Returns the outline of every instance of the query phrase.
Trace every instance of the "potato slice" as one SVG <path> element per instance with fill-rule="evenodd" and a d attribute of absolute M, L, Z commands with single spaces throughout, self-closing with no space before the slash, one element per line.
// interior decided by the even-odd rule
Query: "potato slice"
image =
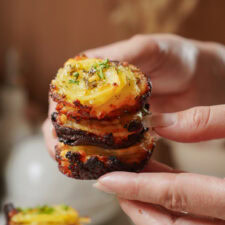
<path fill-rule="evenodd" d="M 89 223 L 91 219 L 87 218 L 81 218 L 76 210 L 66 205 L 59 205 L 49 206 L 47 205 L 30 208 L 16 208 L 11 204 L 6 204 L 5 209 L 6 217 L 8 221 L 8 225 L 63 225 L 80 225 L 84 223 Z"/>
<path fill-rule="evenodd" d="M 74 116 L 78 116 L 84 118 L 93 118 L 102 119 L 106 117 L 114 117 L 122 114 L 128 111 L 137 111 L 143 106 L 143 102 L 150 93 L 151 88 L 146 76 L 137 68 L 135 66 L 125 63 L 118 63 L 107 60 L 83 57 L 75 57 L 77 58 L 67 60 L 63 68 L 59 69 L 55 79 L 51 81 L 50 90 L 50 94 L 55 101 L 64 105 L 64 112 L 72 111 Z"/>

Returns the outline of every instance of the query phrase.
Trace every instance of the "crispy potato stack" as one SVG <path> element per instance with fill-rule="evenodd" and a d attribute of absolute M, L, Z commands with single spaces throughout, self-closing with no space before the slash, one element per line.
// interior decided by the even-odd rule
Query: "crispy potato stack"
<path fill-rule="evenodd" d="M 79 179 L 95 179 L 107 172 L 118 170 L 133 171 L 138 171 L 142 169 L 151 154 L 154 144 L 154 139 L 146 133 L 148 128 L 145 128 L 142 122 L 145 115 L 149 113 L 149 105 L 145 103 L 151 91 L 151 86 L 146 76 L 136 67 L 127 63 L 123 63 L 95 58 L 88 58 L 84 56 L 79 56 L 73 59 L 69 59 L 65 64 L 63 68 L 59 69 L 55 79 L 51 82 L 50 89 L 50 96 L 57 104 L 54 112 L 52 113 L 51 118 L 60 142 L 56 147 L 56 158 L 59 164 L 59 169 L 66 175 Z"/>
<path fill-rule="evenodd" d="M 78 212 L 72 208 L 66 205 L 47 206 L 47 205 L 35 207 L 36 208 L 16 208 L 11 204 L 7 204 L 4 208 L 6 220 L 7 221 L 6 225 L 60 225 L 81 225 L 85 223 L 85 224 L 90 222 L 90 218 L 83 218 L 79 217 Z"/>

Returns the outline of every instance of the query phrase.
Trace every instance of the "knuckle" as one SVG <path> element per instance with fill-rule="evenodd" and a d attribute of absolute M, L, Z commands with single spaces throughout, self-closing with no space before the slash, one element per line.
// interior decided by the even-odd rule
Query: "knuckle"
<path fill-rule="evenodd" d="M 123 197 L 127 199 L 134 200 L 138 199 L 142 196 L 140 196 L 141 184 L 141 178 L 140 174 L 136 174 L 135 177 L 135 179 L 133 179 L 132 184 L 127 188 L 126 193 L 125 191 Z"/>
<path fill-rule="evenodd" d="M 191 123 L 193 127 L 194 128 L 199 129 L 207 127 L 210 119 L 211 110 L 210 107 L 200 107 L 196 108 L 193 108 L 192 111 L 192 123 Z"/>
<path fill-rule="evenodd" d="M 168 209 L 174 211 L 182 212 L 187 210 L 187 201 L 184 194 L 180 191 L 179 182 L 179 175 L 180 174 L 176 175 L 173 181 L 171 181 L 171 182 L 164 197 L 164 206 Z"/>

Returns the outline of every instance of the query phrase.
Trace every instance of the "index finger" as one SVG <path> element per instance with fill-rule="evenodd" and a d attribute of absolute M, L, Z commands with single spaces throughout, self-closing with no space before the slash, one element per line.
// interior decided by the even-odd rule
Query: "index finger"
<path fill-rule="evenodd" d="M 136 225 L 146 225 L 150 224 L 159 225 L 165 224 L 170 225 L 224 225 L 225 221 L 219 220 L 220 219 L 208 218 L 204 218 L 195 216 L 195 217 L 189 215 L 179 214 L 175 214 L 166 210 L 165 209 L 155 205 L 133 201 L 123 199 L 119 199 L 119 202 L 121 207 L 124 211 L 132 220 Z"/>
<path fill-rule="evenodd" d="M 175 113 L 171 113 L 159 114 L 153 115 L 150 120 L 150 125 L 154 126 L 156 133 L 163 137 L 176 141 L 181 142 L 197 142 L 207 140 L 223 138 L 225 137 L 225 105 L 217 105 L 213 106 L 208 106 L 196 107 L 183 111 Z"/>
<path fill-rule="evenodd" d="M 107 192 L 114 193 L 120 197 L 130 200 L 135 200 L 160 205 L 170 210 L 181 212 L 183 211 L 195 214 L 214 217 L 222 219 L 225 219 L 225 180 L 213 177 L 206 176 L 187 173 L 141 173 L 141 174 L 122 172 L 115 172 L 110 174 L 105 175 L 99 179 L 96 185 L 99 189 Z"/>

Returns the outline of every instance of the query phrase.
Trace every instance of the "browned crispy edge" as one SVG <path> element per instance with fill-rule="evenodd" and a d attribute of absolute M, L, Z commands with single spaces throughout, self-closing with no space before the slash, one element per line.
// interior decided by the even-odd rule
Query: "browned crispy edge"
<path fill-rule="evenodd" d="M 110 113 L 106 114 L 102 114 L 98 116 L 96 115 L 92 115 L 92 109 L 93 107 L 81 104 L 80 101 L 76 100 L 73 103 L 73 104 L 66 101 L 65 96 L 62 96 L 57 93 L 57 89 L 54 85 L 50 84 L 50 89 L 49 94 L 52 99 L 60 105 L 63 106 L 68 106 L 75 109 L 72 113 L 70 111 L 67 116 L 69 117 L 73 117 L 85 119 L 97 119 L 101 120 L 106 119 L 111 119 L 122 115 L 128 112 L 132 113 L 136 112 L 141 109 L 144 105 L 146 101 L 147 98 L 151 95 L 152 87 L 151 83 L 150 78 L 140 71 L 145 77 L 147 81 L 146 87 L 144 91 L 139 95 L 141 96 L 137 96 L 135 100 L 136 102 L 137 103 L 131 106 L 124 104 L 122 108 L 121 106 L 119 109 L 112 110 Z M 114 63 L 119 64 L 117 61 L 113 61 Z M 121 61 L 120 64 L 124 64 Z M 125 63 L 125 65 L 130 65 L 126 63 Z"/>
<path fill-rule="evenodd" d="M 51 119 L 56 131 L 59 141 L 72 146 L 83 145 L 90 145 L 102 147 L 104 148 L 115 149 L 125 148 L 130 146 L 133 145 L 138 142 L 142 139 L 144 134 L 147 130 L 147 129 L 143 127 L 142 121 L 135 120 L 129 121 L 129 122 L 126 126 L 129 132 L 130 131 L 135 131 L 137 132 L 133 133 L 122 139 L 121 138 L 117 138 L 111 133 L 107 133 L 103 136 L 99 136 L 93 133 L 79 129 L 75 129 L 61 125 L 57 122 L 57 118 L 58 114 L 57 112 L 53 112 L 51 116 Z"/>
<path fill-rule="evenodd" d="M 97 179 L 101 176 L 109 172 L 116 171 L 139 172 L 142 170 L 152 155 L 155 144 L 153 144 L 153 147 L 147 151 L 144 159 L 137 163 L 137 162 L 130 164 L 123 162 L 122 162 L 115 156 L 113 156 L 107 157 L 107 160 L 102 160 L 101 157 L 97 156 L 98 155 L 89 157 L 86 161 L 82 161 L 82 157 L 81 153 L 68 151 L 66 155 L 67 160 L 63 160 L 60 155 L 60 150 L 56 145 L 56 159 L 58 163 L 59 170 L 65 175 L 72 178 L 86 180 L 90 180 Z"/>

